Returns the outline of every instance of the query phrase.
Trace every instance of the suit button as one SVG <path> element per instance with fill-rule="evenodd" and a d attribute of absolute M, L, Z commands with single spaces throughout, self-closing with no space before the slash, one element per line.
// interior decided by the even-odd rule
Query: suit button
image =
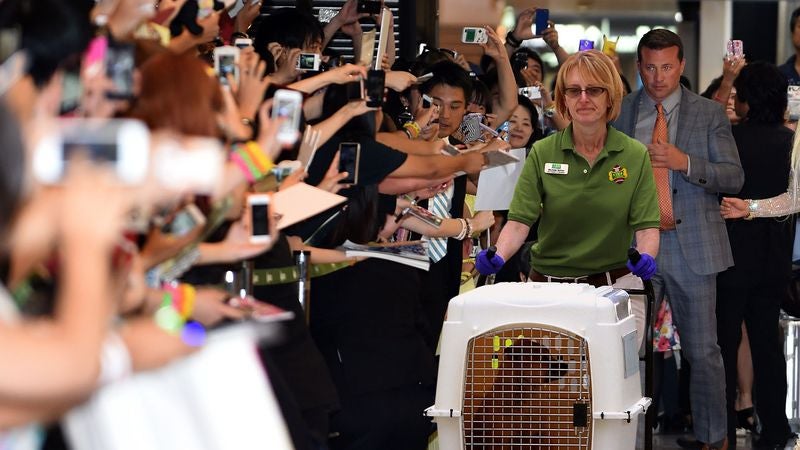
<path fill-rule="evenodd" d="M 706 184 L 707 182 L 706 180 L 701 178 L 702 179 L 700 179 L 697 181 L 701 184 Z"/>
<path fill-rule="evenodd" d="M 677 189 L 673 189 L 672 193 L 675 194 L 677 194 Z"/>
<path fill-rule="evenodd" d="M 681 224 L 681 220 L 679 219 L 678 218 L 675 222 L 677 226 L 678 225 Z"/>

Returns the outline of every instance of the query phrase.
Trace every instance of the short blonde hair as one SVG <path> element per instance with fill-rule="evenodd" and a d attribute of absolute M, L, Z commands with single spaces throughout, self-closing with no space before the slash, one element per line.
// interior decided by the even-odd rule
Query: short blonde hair
<path fill-rule="evenodd" d="M 578 70 L 582 78 L 588 82 L 595 82 L 597 86 L 607 89 L 609 104 L 606 117 L 609 122 L 615 120 L 620 114 L 624 88 L 619 74 L 610 58 L 598 50 L 589 50 L 587 51 L 580 51 L 570 56 L 562 65 L 557 75 L 555 94 L 555 102 L 558 112 L 567 119 L 573 120 L 566 105 L 566 98 L 564 92 L 567 82 L 568 75 L 574 70 Z"/>

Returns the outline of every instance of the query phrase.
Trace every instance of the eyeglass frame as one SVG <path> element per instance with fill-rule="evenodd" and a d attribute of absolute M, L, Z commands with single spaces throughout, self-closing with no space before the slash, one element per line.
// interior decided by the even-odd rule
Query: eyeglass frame
<path fill-rule="evenodd" d="M 576 99 L 581 97 L 585 93 L 588 98 L 595 98 L 599 97 L 603 94 L 608 92 L 607 88 L 599 86 L 590 86 L 585 88 L 569 87 L 563 89 L 564 96 L 567 98 Z M 597 93 L 593 95 L 590 90 Z"/>

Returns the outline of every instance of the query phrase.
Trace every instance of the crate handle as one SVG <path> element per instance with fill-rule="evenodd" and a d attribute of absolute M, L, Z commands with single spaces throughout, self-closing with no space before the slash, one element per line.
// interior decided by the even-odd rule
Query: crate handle
<path fill-rule="evenodd" d="M 622 412 L 604 411 L 593 412 L 593 418 L 603 420 L 624 420 L 630 423 L 631 419 L 637 415 L 644 414 L 652 403 L 652 399 L 647 397 L 643 397 L 633 405 Z"/>
<path fill-rule="evenodd" d="M 457 409 L 436 409 L 435 405 L 428 408 L 424 411 L 423 415 L 429 417 L 461 417 L 461 411 Z"/>

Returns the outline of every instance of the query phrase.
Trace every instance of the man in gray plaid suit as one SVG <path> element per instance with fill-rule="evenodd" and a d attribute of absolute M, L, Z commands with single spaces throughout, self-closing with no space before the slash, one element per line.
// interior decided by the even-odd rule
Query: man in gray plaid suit
<path fill-rule="evenodd" d="M 658 271 L 653 280 L 658 301 L 666 297 L 672 307 L 674 319 L 680 333 L 683 352 L 691 367 L 690 391 L 694 430 L 698 442 L 684 443 L 694 448 L 727 449 L 724 370 L 716 333 L 716 274 L 734 265 L 724 220 L 720 217 L 717 193 L 722 192 L 738 192 L 743 184 L 744 176 L 728 120 L 722 107 L 717 103 L 703 98 L 680 86 L 679 80 L 685 64 L 681 39 L 676 34 L 664 29 L 655 29 L 644 35 L 637 46 L 638 68 L 645 88 L 624 98 L 621 114 L 613 126 L 648 146 L 658 185 L 658 170 L 664 174 L 658 190 L 662 219 Z"/>

